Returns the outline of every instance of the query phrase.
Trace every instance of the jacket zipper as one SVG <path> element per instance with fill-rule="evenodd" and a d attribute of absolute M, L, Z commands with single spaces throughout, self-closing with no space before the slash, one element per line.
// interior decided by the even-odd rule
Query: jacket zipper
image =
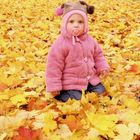
<path fill-rule="evenodd" d="M 83 57 L 86 64 L 87 70 L 87 77 L 86 77 L 89 82 L 90 77 L 89 74 L 89 72 L 88 59 L 86 55 L 85 57 L 83 46 L 84 45 L 80 42 L 83 52 Z"/>

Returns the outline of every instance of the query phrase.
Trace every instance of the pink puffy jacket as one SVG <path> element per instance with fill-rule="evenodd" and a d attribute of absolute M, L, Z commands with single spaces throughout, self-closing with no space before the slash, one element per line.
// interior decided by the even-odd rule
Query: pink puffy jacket
<path fill-rule="evenodd" d="M 89 82 L 93 85 L 97 85 L 100 81 L 99 76 L 100 71 L 109 69 L 109 65 L 107 64 L 104 56 L 103 55 L 102 51 L 97 42 L 91 36 L 87 34 L 88 29 L 87 26 L 87 20 L 85 15 L 84 19 L 86 23 L 85 32 L 84 34 L 79 37 L 78 38 L 75 42 L 75 44 L 73 44 L 72 38 L 66 31 L 66 23 L 70 15 L 66 14 L 68 15 L 63 17 L 63 24 L 61 28 L 61 33 L 55 41 L 51 47 L 47 58 L 45 78 L 46 78 L 46 91 L 49 92 L 64 90 L 68 90 L 72 89 L 79 90 L 86 89 Z"/>

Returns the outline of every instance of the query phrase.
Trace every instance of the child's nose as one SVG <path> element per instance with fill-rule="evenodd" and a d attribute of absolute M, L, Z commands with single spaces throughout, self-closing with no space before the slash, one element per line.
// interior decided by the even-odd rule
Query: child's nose
<path fill-rule="evenodd" d="M 76 21 L 74 24 L 75 29 L 76 28 L 78 27 L 78 23 Z"/>

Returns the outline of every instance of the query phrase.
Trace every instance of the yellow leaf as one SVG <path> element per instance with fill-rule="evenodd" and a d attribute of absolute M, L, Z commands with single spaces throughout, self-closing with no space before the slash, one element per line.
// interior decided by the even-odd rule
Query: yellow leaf
<path fill-rule="evenodd" d="M 10 98 L 10 101 L 15 105 L 19 106 L 23 104 L 26 104 L 27 102 L 25 96 L 23 94 L 19 94 L 17 95 L 16 95 Z"/>
<path fill-rule="evenodd" d="M 140 128 L 139 124 L 135 123 L 129 123 L 128 126 L 129 130 L 133 133 L 139 135 L 140 133 Z"/>
<path fill-rule="evenodd" d="M 16 60 L 17 61 L 23 62 L 26 61 L 26 58 L 22 56 L 21 57 L 17 57 Z"/>
<path fill-rule="evenodd" d="M 115 139 L 112 140 L 133 140 L 133 136 L 132 133 L 128 133 L 128 135 L 122 135 L 124 134 L 120 135 L 119 135 L 113 138 Z"/>
<path fill-rule="evenodd" d="M 116 129 L 119 134 L 120 135 L 116 136 L 114 140 L 121 140 L 125 139 L 128 140 L 132 140 L 133 136 L 133 132 L 129 130 L 129 128 L 124 124 L 118 124 L 117 126 L 116 124 Z"/>
<path fill-rule="evenodd" d="M 118 120 L 116 115 L 112 115 L 98 114 L 93 114 L 92 112 L 88 112 L 86 113 L 87 117 L 92 125 L 96 128 L 102 131 L 108 131 L 112 129 L 115 125 L 115 124 L 117 121 Z"/>
<path fill-rule="evenodd" d="M 128 99 L 125 99 L 124 103 L 128 108 L 133 109 L 137 109 L 139 105 L 139 104 L 135 99 L 131 99 L 127 98 Z"/>
<path fill-rule="evenodd" d="M 18 124 L 22 125 L 20 124 L 19 120 L 14 117 L 4 116 L 0 116 L 0 130 L 5 130 L 14 129 L 18 127 L 20 125 Z"/>
<path fill-rule="evenodd" d="M 65 114 L 73 114 L 71 113 L 75 114 L 79 114 L 78 113 L 80 110 L 80 102 L 78 101 L 72 100 L 68 100 L 67 103 L 63 104 L 62 102 L 62 104 L 58 104 L 57 107 L 57 108 L 63 112 Z"/>
<path fill-rule="evenodd" d="M 53 134 L 52 136 L 51 133 L 48 137 L 49 140 L 61 140 L 61 139 L 60 135 Z"/>
<path fill-rule="evenodd" d="M 36 24 L 36 26 L 41 27 L 39 28 L 43 28 L 42 29 L 47 31 L 49 28 L 49 23 L 46 21 L 45 23 L 40 21 L 39 20 Z"/>
<path fill-rule="evenodd" d="M 86 98 L 88 99 L 86 99 L 88 102 L 91 101 L 89 102 L 94 104 L 99 102 L 99 98 L 97 94 L 93 92 L 92 93 L 86 94 Z"/>
<path fill-rule="evenodd" d="M 72 133 L 69 128 L 66 124 L 61 124 L 60 126 L 59 124 L 59 129 L 55 132 L 61 136 L 61 138 L 65 138 L 64 139 L 68 137 L 72 136 Z"/>
<path fill-rule="evenodd" d="M 4 39 L 0 38 L 0 45 L 3 47 L 7 46 L 6 45 L 6 41 Z"/>
<path fill-rule="evenodd" d="M 119 113 L 118 116 L 119 120 L 123 121 L 124 122 L 128 122 L 126 123 L 131 122 L 136 123 L 140 123 L 140 115 L 137 111 L 133 110 L 126 108 L 128 109 L 122 110 L 123 111 Z"/>
<path fill-rule="evenodd" d="M 9 96 L 6 94 L 0 94 L 0 101 L 9 99 Z"/>
<path fill-rule="evenodd" d="M 117 125 L 116 126 L 117 132 L 120 134 L 125 134 L 129 133 L 129 131 L 128 127 L 124 124 L 119 124 Z"/>
<path fill-rule="evenodd" d="M 90 128 L 90 132 L 89 130 L 87 137 L 89 140 L 97 140 L 98 137 L 100 133 L 98 132 L 99 131 L 94 128 Z"/>
<path fill-rule="evenodd" d="M 35 129 L 39 129 L 44 127 L 44 117 L 47 115 L 45 113 L 41 113 L 41 114 L 36 116 L 35 118 L 35 122 L 34 120 L 33 125 Z"/>
<path fill-rule="evenodd" d="M 7 135 L 7 133 L 3 132 L 5 133 L 0 134 L 0 140 L 4 140 Z"/>
<path fill-rule="evenodd" d="M 88 103 L 88 101 L 85 95 L 85 93 L 83 89 L 82 92 L 82 96 L 80 101 L 82 105 L 83 103 L 83 105 Z"/>
<path fill-rule="evenodd" d="M 74 132 L 73 132 L 71 136 L 68 137 L 69 140 L 78 140 L 82 138 L 83 138 L 83 140 L 84 140 L 83 134 L 83 132 L 81 131 L 76 131 Z"/>
<path fill-rule="evenodd" d="M 51 131 L 57 128 L 57 124 L 56 121 L 53 120 L 53 113 L 49 113 L 51 114 L 46 114 L 46 116 L 44 118 L 44 122 L 45 122 L 43 130 L 45 135 L 48 135 L 50 131 Z"/>
<path fill-rule="evenodd" d="M 38 50 L 34 53 L 38 56 L 43 56 L 46 52 L 44 50 L 40 49 Z"/>

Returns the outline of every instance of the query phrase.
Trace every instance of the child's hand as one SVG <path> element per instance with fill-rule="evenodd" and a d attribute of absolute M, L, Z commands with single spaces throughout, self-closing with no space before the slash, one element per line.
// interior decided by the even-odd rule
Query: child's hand
<path fill-rule="evenodd" d="M 60 92 L 58 91 L 53 91 L 55 92 L 51 92 L 52 96 L 54 97 L 60 94 Z"/>
<path fill-rule="evenodd" d="M 104 78 L 108 76 L 109 72 L 109 70 L 104 70 L 100 72 L 100 76 Z"/>

